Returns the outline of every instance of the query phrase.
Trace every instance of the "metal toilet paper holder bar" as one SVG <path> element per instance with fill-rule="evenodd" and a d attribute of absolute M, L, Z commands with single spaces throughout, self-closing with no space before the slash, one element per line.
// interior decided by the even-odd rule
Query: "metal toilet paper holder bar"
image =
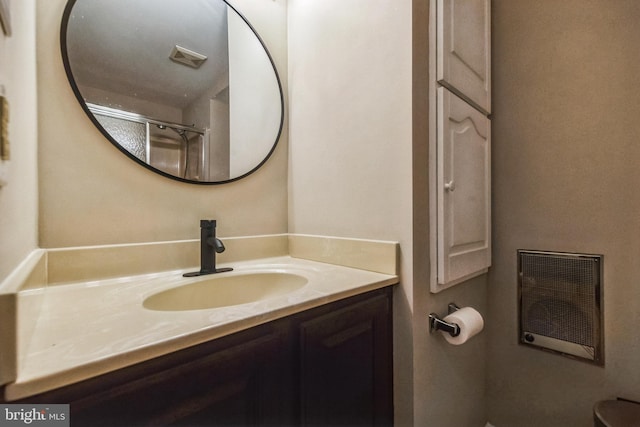
<path fill-rule="evenodd" d="M 453 337 L 457 337 L 460 333 L 460 328 L 458 324 L 454 323 L 450 323 L 443 320 L 435 313 L 432 313 L 428 315 L 429 319 L 430 333 L 433 333 L 434 331 L 441 330 L 449 333 Z M 448 314 L 451 314 L 456 311 L 460 309 L 455 303 L 450 303 L 448 306 Z"/>

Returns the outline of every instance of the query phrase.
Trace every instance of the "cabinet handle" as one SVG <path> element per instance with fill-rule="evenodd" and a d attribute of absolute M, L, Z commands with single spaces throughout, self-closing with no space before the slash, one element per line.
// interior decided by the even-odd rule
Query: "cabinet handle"
<path fill-rule="evenodd" d="M 455 187 L 455 183 L 453 180 L 444 184 L 444 187 L 446 191 L 451 192 L 455 191 L 456 185 Z"/>

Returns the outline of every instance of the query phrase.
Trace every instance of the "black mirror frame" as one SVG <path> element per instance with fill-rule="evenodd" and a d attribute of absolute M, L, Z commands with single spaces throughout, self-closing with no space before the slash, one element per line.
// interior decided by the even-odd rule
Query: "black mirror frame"
<path fill-rule="evenodd" d="M 131 153 L 114 139 L 99 122 L 90 110 L 81 94 L 73 76 L 67 50 L 67 29 L 72 10 L 77 0 L 68 0 L 63 13 L 60 34 L 60 44 L 63 63 L 66 75 L 75 96 L 87 116 L 108 141 L 128 157 L 147 169 L 170 179 L 186 183 L 202 185 L 217 185 L 229 183 L 237 181 L 250 175 L 263 166 L 272 155 L 276 148 L 282 134 L 285 113 L 284 98 L 282 83 L 273 59 L 264 42 L 255 29 L 243 14 L 242 14 L 226 0 L 221 0 L 239 16 L 251 30 L 262 46 L 271 64 L 278 85 L 280 101 L 280 121 L 278 131 L 271 148 L 262 161 L 249 171 L 239 176 L 225 180 L 219 181 L 199 181 L 191 180 L 172 175 L 154 167 L 141 160 Z"/>

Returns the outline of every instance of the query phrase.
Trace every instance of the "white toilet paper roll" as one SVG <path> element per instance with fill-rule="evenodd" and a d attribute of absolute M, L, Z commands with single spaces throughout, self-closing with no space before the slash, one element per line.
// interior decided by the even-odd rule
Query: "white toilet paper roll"
<path fill-rule="evenodd" d="M 471 307 L 464 307 L 447 316 L 443 320 L 449 323 L 456 323 L 460 328 L 460 334 L 453 338 L 449 333 L 443 332 L 444 337 L 450 344 L 457 345 L 463 344 L 483 330 L 484 324 L 483 318 L 478 311 Z"/>

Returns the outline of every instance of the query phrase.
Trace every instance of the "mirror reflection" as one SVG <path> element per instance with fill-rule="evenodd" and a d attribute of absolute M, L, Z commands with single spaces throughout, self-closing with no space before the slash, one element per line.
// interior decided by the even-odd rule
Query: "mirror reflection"
<path fill-rule="evenodd" d="M 91 119 L 110 141 L 131 158 L 163 175 L 183 181 L 201 183 L 222 183 L 242 178 L 260 167 L 271 154 L 280 135 L 283 118 L 283 98 L 279 78 L 267 49 L 245 18 L 223 0 L 70 0 L 66 7 L 62 25 L 62 52 L 66 71 L 76 96 Z"/>

